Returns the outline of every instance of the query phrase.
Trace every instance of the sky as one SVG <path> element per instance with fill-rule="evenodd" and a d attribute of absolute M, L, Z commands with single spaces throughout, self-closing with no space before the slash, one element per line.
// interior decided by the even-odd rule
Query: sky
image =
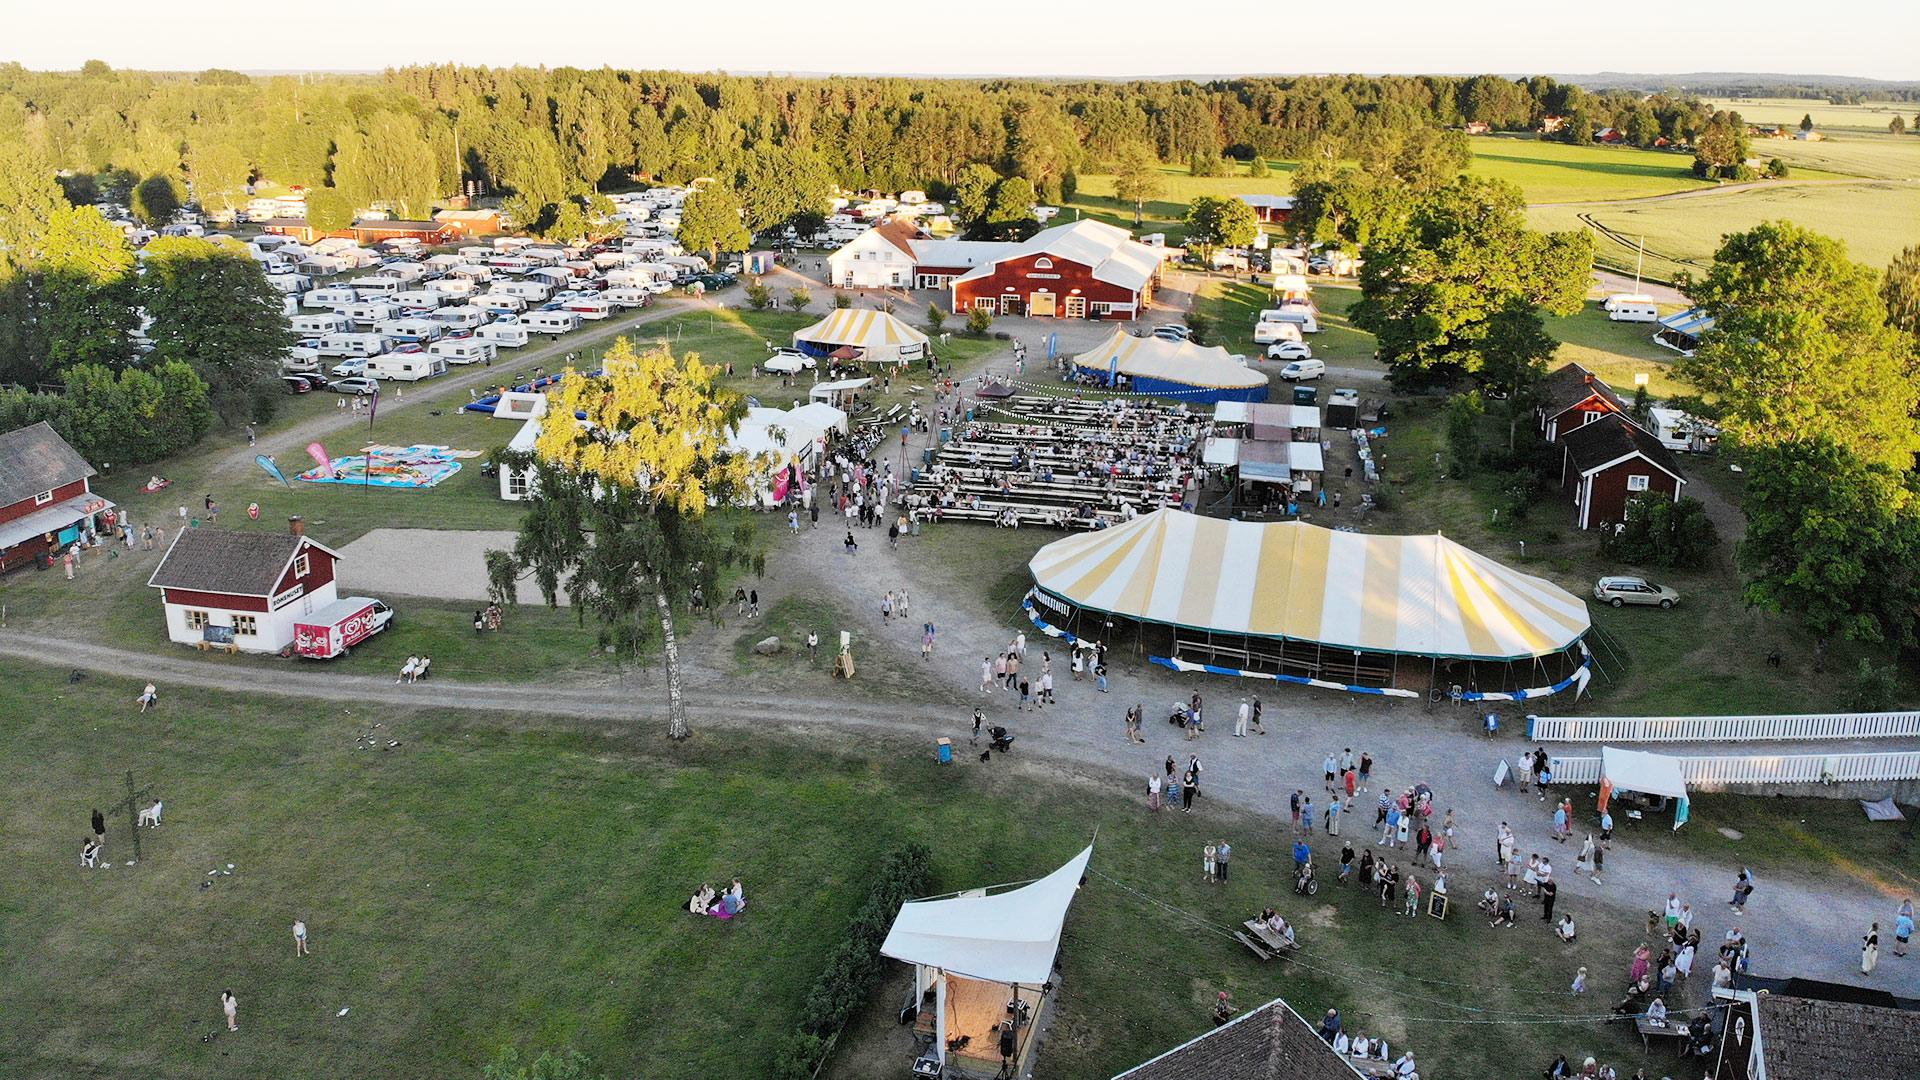
<path fill-rule="evenodd" d="M 1678 0 L 1659 5 L 1580 5 L 1500 0 L 1380 0 L 1351 4 L 1286 4 L 1270 0 L 1204 0 L 1197 4 L 1112 0 L 1069 0 L 1051 7 L 1020 0 L 810 5 L 784 0 L 726 0 L 716 3 L 579 0 L 539 3 L 480 0 L 445 6 L 350 0 L 288 6 L 248 0 L 190 0 L 157 20 L 149 0 L 91 0 L 83 23 L 65 5 L 15 0 L 5 3 L 0 58 L 38 69 L 74 69 L 87 59 L 149 70 L 365 70 L 432 62 L 485 64 L 864 74 L 1087 76 L 1290 74 L 1318 72 L 1534 74 L 1756 72 L 1920 79 L 1920 55 L 1903 0 Z M 1900 27 L 1897 32 L 1872 34 L 1875 25 Z"/>

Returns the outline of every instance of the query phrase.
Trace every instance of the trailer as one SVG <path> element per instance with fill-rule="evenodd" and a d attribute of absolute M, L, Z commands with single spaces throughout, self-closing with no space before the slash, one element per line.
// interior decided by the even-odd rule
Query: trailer
<path fill-rule="evenodd" d="M 421 317 L 408 317 L 384 320 L 376 324 L 377 332 L 396 341 L 407 343 L 426 343 L 436 340 L 444 334 L 447 325 L 431 318 Z"/>
<path fill-rule="evenodd" d="M 452 298 L 447 293 L 429 288 L 423 288 L 400 292 L 393 295 L 390 300 L 402 307 L 412 309 L 436 309 Z"/>
<path fill-rule="evenodd" d="M 607 300 L 581 297 L 570 299 L 564 302 L 561 310 L 575 315 L 584 320 L 599 320 L 607 318 L 611 314 L 612 306 Z"/>
<path fill-rule="evenodd" d="M 518 348 L 526 345 L 530 339 L 530 334 L 527 328 L 516 323 L 491 323 L 476 329 L 473 336 L 477 339 L 492 344 L 499 348 Z"/>
<path fill-rule="evenodd" d="M 441 309 L 432 313 L 428 318 L 448 329 L 475 329 L 487 323 L 493 314 L 477 307 L 467 306 L 455 306 Z"/>
<path fill-rule="evenodd" d="M 293 651 L 295 655 L 315 659 L 330 659 L 348 654 L 352 647 L 389 627 L 393 620 L 393 611 L 386 603 L 369 597 L 343 597 L 314 611 L 294 623 Z"/>
<path fill-rule="evenodd" d="M 307 307 L 338 307 L 359 303 L 360 295 L 348 286 L 329 286 L 311 290 L 303 295 L 302 302 Z"/>
<path fill-rule="evenodd" d="M 489 363 L 498 356 L 495 344 L 476 338 L 456 340 L 442 340 L 434 342 L 427 350 L 429 354 L 443 359 L 448 364 L 466 365 L 477 362 Z"/>
<path fill-rule="evenodd" d="M 387 353 L 368 359 L 365 373 L 367 377 L 396 381 L 416 381 L 444 374 L 447 370 L 447 362 L 444 357 L 424 351 L 402 353 Z"/>
<path fill-rule="evenodd" d="M 336 309 L 356 325 L 371 326 L 383 321 L 399 317 L 399 307 L 388 301 L 352 303 L 340 306 Z"/>
<path fill-rule="evenodd" d="M 545 301 L 553 290 L 541 281 L 523 281 L 496 282 L 492 288 L 493 292 L 517 297 L 530 303 Z"/>
<path fill-rule="evenodd" d="M 579 317 L 574 313 L 566 311 L 535 311 L 520 316 L 519 325 L 532 332 L 558 335 L 573 331 L 579 327 Z"/>
<path fill-rule="evenodd" d="M 320 356 L 358 357 L 362 358 L 378 356 L 387 348 L 388 340 L 378 333 L 330 333 L 319 338 L 316 348 Z"/>
<path fill-rule="evenodd" d="M 525 300 L 511 295 L 490 292 L 475 296 L 470 301 L 470 306 L 492 314 L 516 314 L 525 310 L 527 305 Z"/>
<path fill-rule="evenodd" d="M 614 306 L 622 308 L 634 308 L 643 307 L 650 301 L 652 294 L 647 288 L 635 286 L 610 288 L 601 294 L 602 300 Z"/>
<path fill-rule="evenodd" d="M 337 312 L 294 315 L 289 320 L 290 328 L 298 335 L 305 337 L 347 332 L 350 328 L 349 319 Z"/>

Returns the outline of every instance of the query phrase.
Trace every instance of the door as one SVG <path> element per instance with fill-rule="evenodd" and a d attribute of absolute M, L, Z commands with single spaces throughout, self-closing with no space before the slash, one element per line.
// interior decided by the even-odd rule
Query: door
<path fill-rule="evenodd" d="M 1003 295 L 1000 299 L 1000 314 L 1005 315 L 1017 316 L 1023 314 L 1021 298 L 1016 295 Z"/>
<path fill-rule="evenodd" d="M 1064 313 L 1066 318 L 1081 319 L 1086 318 L 1086 299 L 1082 296 L 1068 296 L 1064 302 Z"/>
<path fill-rule="evenodd" d="M 1052 317 L 1055 313 L 1056 298 L 1054 294 L 1042 291 L 1031 294 L 1029 300 L 1029 314 L 1033 317 Z"/>

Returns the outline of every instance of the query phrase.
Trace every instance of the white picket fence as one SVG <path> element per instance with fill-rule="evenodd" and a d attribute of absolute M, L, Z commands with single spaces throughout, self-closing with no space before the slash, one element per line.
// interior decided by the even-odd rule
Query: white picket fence
<path fill-rule="evenodd" d="M 1801 714 L 1738 716 L 1616 717 L 1535 717 L 1529 720 L 1530 738 L 1540 741 L 1620 744 L 1666 742 L 1759 741 L 1920 737 L 1920 712 L 1881 712 L 1877 713 Z"/>
<path fill-rule="evenodd" d="M 1735 784 L 1801 783 L 1904 780 L 1920 778 L 1920 751 L 1836 754 L 1677 756 L 1683 779 L 1690 785 L 1713 786 Z M 1601 757 L 1553 757 L 1551 763 L 1553 784 L 1596 784 L 1601 778 Z"/>

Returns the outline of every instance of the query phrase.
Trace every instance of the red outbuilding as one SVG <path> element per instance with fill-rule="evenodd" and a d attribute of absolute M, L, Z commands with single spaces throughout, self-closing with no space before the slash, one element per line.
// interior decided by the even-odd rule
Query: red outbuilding
<path fill-rule="evenodd" d="M 109 528 L 104 521 L 113 514 L 113 504 L 90 491 L 90 480 L 97 472 L 47 423 L 41 422 L 0 435 L 0 572 L 12 570 L 60 552 L 83 539 L 87 531 Z"/>
<path fill-rule="evenodd" d="M 1610 415 L 1625 415 L 1627 409 L 1621 398 L 1605 382 L 1577 363 L 1569 363 L 1551 373 L 1543 380 L 1537 396 L 1539 403 L 1536 414 L 1542 436 L 1549 442 L 1556 442 L 1568 431 Z"/>
<path fill-rule="evenodd" d="M 1157 281 L 1163 252 L 1133 240 L 1127 231 L 1099 221 L 1083 220 L 1042 231 L 951 280 L 955 314 L 981 307 L 1002 315 L 1095 319 L 1134 319 L 1146 309 Z"/>
<path fill-rule="evenodd" d="M 340 556 L 334 550 L 306 536 L 303 523 L 294 517 L 287 533 L 248 532 L 211 528 L 179 530 L 147 584 L 161 591 L 169 639 L 182 644 L 228 646 L 245 652 L 278 653 L 294 644 L 296 624 L 328 609 L 338 599 L 334 567 Z"/>
<path fill-rule="evenodd" d="M 1567 431 L 1558 439 L 1563 452 L 1562 485 L 1572 499 L 1577 526 L 1584 529 L 1623 521 L 1628 500 L 1642 494 L 1664 495 L 1677 500 L 1685 483 L 1669 451 L 1654 437 L 1622 414 L 1610 413 Z"/>

